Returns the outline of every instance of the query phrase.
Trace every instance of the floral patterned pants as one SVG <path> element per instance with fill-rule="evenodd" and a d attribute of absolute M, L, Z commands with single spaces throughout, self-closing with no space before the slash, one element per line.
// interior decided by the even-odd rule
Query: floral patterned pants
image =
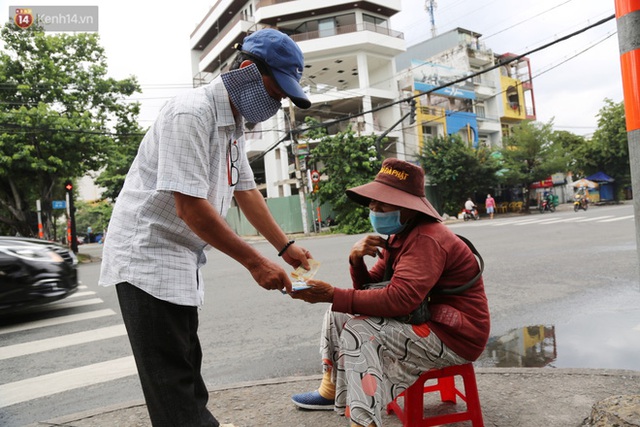
<path fill-rule="evenodd" d="M 334 312 L 329 309 L 325 315 L 322 329 L 321 350 L 324 372 L 331 372 L 331 379 L 336 386 L 335 409 L 340 415 L 344 415 L 359 425 L 368 426 L 373 423 L 378 427 L 382 427 L 381 414 L 387 404 L 393 400 L 414 382 L 424 372 L 430 369 L 465 363 L 469 362 L 455 354 L 431 331 L 427 324 L 416 325 L 406 324 L 390 318 L 355 316 L 343 313 Z"/>

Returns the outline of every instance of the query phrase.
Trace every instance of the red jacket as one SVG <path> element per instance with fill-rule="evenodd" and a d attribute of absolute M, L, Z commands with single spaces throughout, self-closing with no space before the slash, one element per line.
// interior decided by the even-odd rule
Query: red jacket
<path fill-rule="evenodd" d="M 369 271 L 364 261 L 350 267 L 354 289 L 335 288 L 332 309 L 337 312 L 386 317 L 395 317 L 409 314 L 423 301 L 427 294 L 436 284 L 440 287 L 455 287 L 465 284 L 478 273 L 479 267 L 475 257 L 467 245 L 442 223 L 423 221 L 404 233 L 390 237 L 388 247 Z M 430 306 L 431 318 L 427 323 L 430 329 L 450 348 L 458 355 L 468 360 L 476 360 L 485 348 L 490 330 L 490 316 L 482 277 L 472 287 L 461 294 L 453 295 L 432 294 Z M 383 281 L 387 255 L 392 257 L 394 273 L 388 286 L 382 289 L 363 290 L 361 285 Z"/>

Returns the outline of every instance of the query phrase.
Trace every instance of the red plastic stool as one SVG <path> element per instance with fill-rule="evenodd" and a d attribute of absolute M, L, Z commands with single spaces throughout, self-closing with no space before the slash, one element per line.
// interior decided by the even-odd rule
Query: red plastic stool
<path fill-rule="evenodd" d="M 387 414 L 394 412 L 405 427 L 426 427 L 470 420 L 473 427 L 484 427 L 473 364 L 471 363 L 456 365 L 428 371 L 423 374 L 408 388 L 387 406 Z M 424 393 L 440 391 L 440 397 L 443 402 L 451 402 L 456 403 L 456 396 L 460 397 L 466 404 L 466 410 L 462 412 L 424 417 Z M 455 375 L 461 375 L 464 386 L 464 395 L 455 385 Z M 429 379 L 437 379 L 437 385 L 425 385 Z M 403 408 L 399 405 L 398 400 L 402 396 L 404 400 Z"/>

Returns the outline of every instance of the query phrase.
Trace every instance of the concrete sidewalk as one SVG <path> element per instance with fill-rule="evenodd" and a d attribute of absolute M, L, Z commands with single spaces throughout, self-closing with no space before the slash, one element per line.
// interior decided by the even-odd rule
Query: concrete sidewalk
<path fill-rule="evenodd" d="M 640 395 L 640 372 L 615 370 L 528 368 L 476 368 L 476 374 L 485 426 L 512 427 L 580 427 L 590 415 L 594 404 L 607 398 L 619 395 Z M 331 411 L 307 411 L 296 408 L 289 398 L 292 394 L 312 390 L 318 387 L 320 375 L 308 377 L 292 377 L 242 384 L 211 390 L 209 408 L 221 423 L 231 423 L 236 427 L 335 427 L 349 426 L 348 420 Z M 133 427 L 150 425 L 144 402 L 133 402 L 116 407 L 109 407 L 40 422 L 31 426 L 102 427 Z M 589 424 L 583 425 L 628 427 L 640 426 L 640 405 L 619 405 L 615 411 L 625 423 Z M 436 400 L 427 400 L 427 411 L 445 412 L 454 408 L 451 404 L 441 403 Z M 400 421 L 393 415 L 384 416 L 384 427 L 401 427 Z M 455 424 L 459 426 L 471 426 L 470 422 Z"/>

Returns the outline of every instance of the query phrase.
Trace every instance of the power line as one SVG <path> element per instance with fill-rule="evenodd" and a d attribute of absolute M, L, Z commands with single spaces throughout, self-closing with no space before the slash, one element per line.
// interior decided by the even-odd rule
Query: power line
<path fill-rule="evenodd" d="M 565 2 L 543 11 L 526 19 L 516 23 L 512 25 L 494 33 L 483 37 L 483 40 L 485 40 L 503 32 L 513 28 L 521 24 L 529 21 L 537 17 L 547 13 L 572 1 L 574 0 L 567 0 Z"/>
<path fill-rule="evenodd" d="M 567 35 L 521 54 L 499 62 L 485 69 L 479 71 L 443 84 L 427 91 L 421 92 L 399 100 L 387 102 L 369 110 L 356 113 L 349 113 L 345 117 L 332 120 L 316 125 L 309 126 L 302 129 L 294 129 L 293 132 L 299 133 L 317 128 L 323 128 L 371 113 L 379 111 L 401 103 L 408 102 L 423 95 L 431 93 L 454 85 L 483 74 L 512 62 L 513 62 L 567 40 L 589 30 L 605 23 L 615 18 L 615 13 L 596 22 Z M 137 133 L 123 134 L 104 131 L 103 132 L 75 130 L 28 127 L 21 127 L 22 129 L 31 130 L 50 131 L 76 133 L 80 133 L 85 132 L 89 134 L 107 135 L 114 136 L 145 135 L 142 133 Z M 9 123 L 0 123 L 0 125 L 5 125 L 12 129 L 17 129 Z"/>

